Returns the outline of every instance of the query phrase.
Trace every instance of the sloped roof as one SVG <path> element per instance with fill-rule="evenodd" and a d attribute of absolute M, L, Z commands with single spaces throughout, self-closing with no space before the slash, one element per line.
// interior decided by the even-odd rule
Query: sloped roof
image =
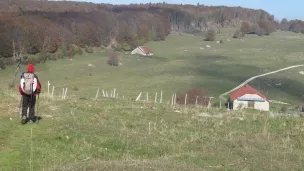
<path fill-rule="evenodd" d="M 238 98 L 246 94 L 255 94 L 261 97 L 262 98 L 266 99 L 266 101 L 268 101 L 269 103 L 269 101 L 264 94 L 263 94 L 257 90 L 252 87 L 248 85 L 246 85 L 242 87 L 241 88 L 230 93 L 231 100 L 233 101 Z"/>
<path fill-rule="evenodd" d="M 143 46 L 138 47 L 146 54 L 152 53 L 151 49 L 147 48 L 149 47 Z"/>

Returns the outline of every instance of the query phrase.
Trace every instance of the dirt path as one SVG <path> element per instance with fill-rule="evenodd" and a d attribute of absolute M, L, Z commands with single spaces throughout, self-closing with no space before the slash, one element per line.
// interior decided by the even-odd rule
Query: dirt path
<path fill-rule="evenodd" d="M 249 82 L 259 77 L 261 77 L 272 74 L 277 73 L 281 71 L 282 71 L 298 67 L 304 66 L 304 65 L 296 65 L 292 66 L 284 68 L 274 71 L 259 75 L 255 76 L 252 77 L 248 79 L 242 83 L 238 86 L 231 90 L 224 93 L 219 96 L 220 99 L 225 100 L 227 100 L 222 96 L 224 96 L 240 88 L 245 85 Z"/>

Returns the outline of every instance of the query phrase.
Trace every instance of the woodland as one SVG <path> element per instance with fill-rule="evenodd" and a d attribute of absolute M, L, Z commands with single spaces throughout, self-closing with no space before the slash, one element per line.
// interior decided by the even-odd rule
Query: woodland
<path fill-rule="evenodd" d="M 222 28 L 236 28 L 238 29 L 234 36 L 236 38 L 244 36 L 246 34 L 256 34 L 260 36 L 266 36 L 279 29 L 286 31 L 300 32 L 304 33 L 304 22 L 299 20 L 294 20 L 288 21 L 284 19 L 281 21 L 276 21 L 274 16 L 263 10 L 256 10 L 239 7 L 192 5 L 179 4 L 179 5 L 162 3 L 154 4 L 138 4 L 122 5 L 98 4 L 82 2 L 52 1 L 6 0 L 8 1 L 0 1 L 0 58 L 6 59 L 14 57 L 21 52 L 26 55 L 45 54 L 57 54 L 54 56 L 44 55 L 43 59 L 39 59 L 35 62 L 45 61 L 48 58 L 61 58 L 66 55 L 71 57 L 78 53 L 82 53 L 81 49 L 88 51 L 92 51 L 91 47 L 109 47 L 119 51 L 128 51 L 149 41 L 163 41 L 171 33 L 193 33 L 213 30 L 213 34 L 219 33 Z"/>

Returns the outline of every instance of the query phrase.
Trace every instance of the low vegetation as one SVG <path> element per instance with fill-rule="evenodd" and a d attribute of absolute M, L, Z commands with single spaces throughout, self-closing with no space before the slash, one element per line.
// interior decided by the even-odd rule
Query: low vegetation
<path fill-rule="evenodd" d="M 102 170 L 183 170 L 241 170 L 247 169 L 254 170 L 303 170 L 303 152 L 302 120 L 297 116 L 271 116 L 267 114 L 254 111 L 228 112 L 224 110 L 178 106 L 173 110 L 170 106 L 157 104 L 143 103 L 135 103 L 128 101 L 100 99 L 96 101 L 80 97 L 71 97 L 67 100 L 53 100 L 45 96 L 41 97 L 39 115 L 43 117 L 39 124 L 25 125 L 20 125 L 19 120 L 15 118 L 14 108 L 18 105 L 17 96 L 10 92 L 1 91 L 2 104 L 0 108 L 2 112 L 0 122 L 0 151 L 1 169 L 6 170 Z"/>
<path fill-rule="evenodd" d="M 215 41 L 216 37 L 216 34 L 214 29 L 210 29 L 206 32 L 205 39 L 203 40 L 208 41 Z"/>
<path fill-rule="evenodd" d="M 107 62 L 109 65 L 114 66 L 119 66 L 119 57 L 117 53 L 115 52 L 110 52 L 108 61 Z"/>

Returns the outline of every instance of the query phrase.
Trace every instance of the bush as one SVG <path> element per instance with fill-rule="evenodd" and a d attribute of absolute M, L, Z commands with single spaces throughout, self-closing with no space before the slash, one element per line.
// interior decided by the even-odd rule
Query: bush
<path fill-rule="evenodd" d="M 233 36 L 233 38 L 240 38 L 244 37 L 244 33 L 239 30 L 236 30 Z"/>
<path fill-rule="evenodd" d="M 61 48 L 57 50 L 54 54 L 54 55 L 57 59 L 61 59 L 65 57 L 67 54 L 67 49 L 63 48 Z"/>
<path fill-rule="evenodd" d="M 143 46 L 146 41 L 145 38 L 141 38 L 141 39 L 136 40 L 136 45 L 139 46 Z"/>
<path fill-rule="evenodd" d="M 122 43 L 122 50 L 126 51 L 130 51 L 131 50 L 131 46 L 126 42 Z"/>
<path fill-rule="evenodd" d="M 115 47 L 113 49 L 116 51 L 122 51 L 122 48 L 120 44 L 118 44 L 112 47 Z"/>
<path fill-rule="evenodd" d="M 30 63 L 35 64 L 40 63 L 40 60 L 39 55 L 32 55 L 27 57 L 27 62 Z"/>
<path fill-rule="evenodd" d="M 4 70 L 5 68 L 6 70 L 6 67 L 3 59 L 1 57 L 0 59 L 0 69 Z"/>
<path fill-rule="evenodd" d="M 216 34 L 214 29 L 209 29 L 206 33 L 205 37 L 205 41 L 214 41 L 215 39 Z"/>
<path fill-rule="evenodd" d="M 86 45 L 85 44 L 85 48 L 84 49 L 86 53 L 93 53 L 94 52 L 92 47 L 90 47 Z"/>
<path fill-rule="evenodd" d="M 224 43 L 223 40 L 220 40 L 220 43 L 223 44 Z"/>
<path fill-rule="evenodd" d="M 86 45 L 85 48 L 85 52 L 88 53 L 93 53 L 94 52 L 92 47 L 90 47 Z"/>
<path fill-rule="evenodd" d="M 249 23 L 247 22 L 243 22 L 241 26 L 240 31 L 244 34 L 245 34 L 251 31 L 251 27 Z"/>
<path fill-rule="evenodd" d="M 39 53 L 38 58 L 39 58 L 39 62 L 43 61 L 41 62 L 45 63 L 47 59 L 49 59 L 51 55 L 49 54 L 51 53 L 45 52 L 41 52 L 43 53 Z"/>
<path fill-rule="evenodd" d="M 118 66 L 119 64 L 119 58 L 117 54 L 118 53 L 112 52 L 109 54 L 109 58 L 107 63 L 112 66 Z"/>
<path fill-rule="evenodd" d="M 285 105 L 281 107 L 280 112 L 285 113 L 287 112 L 287 106 Z"/>
<path fill-rule="evenodd" d="M 200 88 L 193 88 L 195 89 L 188 90 L 186 94 L 182 93 L 179 93 L 176 98 L 176 103 L 179 104 L 185 104 L 185 97 L 187 93 L 187 99 L 186 104 L 196 104 L 196 100 L 197 102 L 197 104 L 200 105 L 207 106 L 209 102 L 210 97 L 209 99 L 207 92 L 204 89 Z"/>
<path fill-rule="evenodd" d="M 76 86 L 74 86 L 73 89 L 74 91 L 78 91 L 80 89 Z"/>
<path fill-rule="evenodd" d="M 83 52 L 81 48 L 74 44 L 73 44 L 71 45 L 70 45 L 68 50 L 67 53 L 68 56 L 71 57 L 75 56 L 76 54 L 81 55 L 83 54 Z"/>
<path fill-rule="evenodd" d="M 50 54 L 48 58 L 48 60 L 54 61 L 57 60 L 56 55 L 57 54 Z"/>

